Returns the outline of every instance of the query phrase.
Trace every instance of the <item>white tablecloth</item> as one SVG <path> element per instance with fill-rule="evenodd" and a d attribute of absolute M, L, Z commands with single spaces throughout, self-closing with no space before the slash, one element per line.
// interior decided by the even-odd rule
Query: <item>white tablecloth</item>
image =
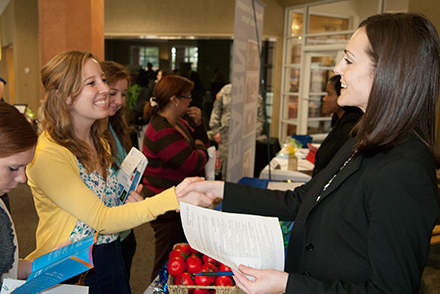
<path fill-rule="evenodd" d="M 275 157 L 271 160 L 270 164 L 271 170 L 271 180 L 278 181 L 288 181 L 288 180 L 296 182 L 306 182 L 310 180 L 311 176 L 305 172 L 311 172 L 314 168 L 314 164 L 305 159 L 309 151 L 310 150 L 306 148 L 301 148 L 296 154 L 298 161 L 298 171 L 292 171 L 287 169 L 288 159 Z M 260 173 L 259 179 L 269 179 L 269 165 L 266 165 Z"/>

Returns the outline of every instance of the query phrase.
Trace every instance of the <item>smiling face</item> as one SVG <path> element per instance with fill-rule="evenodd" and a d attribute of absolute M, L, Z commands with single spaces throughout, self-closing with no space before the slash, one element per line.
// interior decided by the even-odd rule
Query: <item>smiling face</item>
<path fill-rule="evenodd" d="M 110 93 L 109 112 L 109 116 L 111 116 L 115 115 L 118 110 L 121 109 L 124 104 L 125 104 L 126 94 L 128 87 L 128 83 L 126 79 L 119 79 L 115 84 L 109 85 L 110 87 Z"/>
<path fill-rule="evenodd" d="M 367 51 L 370 45 L 364 26 L 355 32 L 346 46 L 344 57 L 334 69 L 334 73 L 341 75 L 341 83 L 342 85 L 341 94 L 338 99 L 338 104 L 341 106 L 356 106 L 360 108 L 365 112 L 372 86 L 374 70 L 370 59 L 367 53 Z"/>
<path fill-rule="evenodd" d="M 96 120 L 108 117 L 109 113 L 109 88 L 105 81 L 104 75 L 97 61 L 90 58 L 84 63 L 83 76 L 83 87 L 78 97 L 71 103 L 70 97 L 67 102 L 72 104 L 71 114 L 74 126 L 91 126 Z"/>
<path fill-rule="evenodd" d="M 10 192 L 14 188 L 20 183 L 24 183 L 26 180 L 25 168 L 33 159 L 36 147 L 35 146 L 27 150 L 4 158 L 0 158 L 0 195 Z"/>

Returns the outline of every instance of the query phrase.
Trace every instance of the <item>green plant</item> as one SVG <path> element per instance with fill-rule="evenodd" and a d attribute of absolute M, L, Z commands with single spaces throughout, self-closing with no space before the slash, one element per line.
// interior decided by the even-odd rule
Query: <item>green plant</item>
<path fill-rule="evenodd" d="M 132 110 L 136 107 L 136 103 L 140 92 L 142 88 L 140 85 L 136 84 L 127 89 L 126 98 L 125 104 L 128 109 L 128 110 Z"/>

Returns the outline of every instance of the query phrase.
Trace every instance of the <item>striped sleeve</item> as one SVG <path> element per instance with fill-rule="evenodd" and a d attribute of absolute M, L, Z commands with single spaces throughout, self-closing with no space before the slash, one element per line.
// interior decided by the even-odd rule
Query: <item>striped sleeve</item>
<path fill-rule="evenodd" d="M 194 140 L 187 142 L 181 133 L 161 118 L 156 118 L 149 124 L 145 133 L 143 151 L 149 161 L 147 168 L 144 175 L 144 182 L 150 190 L 156 193 L 161 190 L 170 186 L 177 184 L 185 178 L 189 176 L 200 175 L 204 170 L 208 157 L 205 145 L 199 144 L 195 144 Z M 192 134 L 194 134 L 194 130 L 188 129 Z"/>

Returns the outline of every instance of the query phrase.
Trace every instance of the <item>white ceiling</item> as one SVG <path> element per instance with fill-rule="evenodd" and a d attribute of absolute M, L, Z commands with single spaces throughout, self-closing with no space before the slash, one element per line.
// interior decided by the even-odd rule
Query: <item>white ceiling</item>
<path fill-rule="evenodd" d="M 0 0 L 0 15 L 2 14 L 4 10 L 7 6 L 9 4 L 10 0 Z"/>

